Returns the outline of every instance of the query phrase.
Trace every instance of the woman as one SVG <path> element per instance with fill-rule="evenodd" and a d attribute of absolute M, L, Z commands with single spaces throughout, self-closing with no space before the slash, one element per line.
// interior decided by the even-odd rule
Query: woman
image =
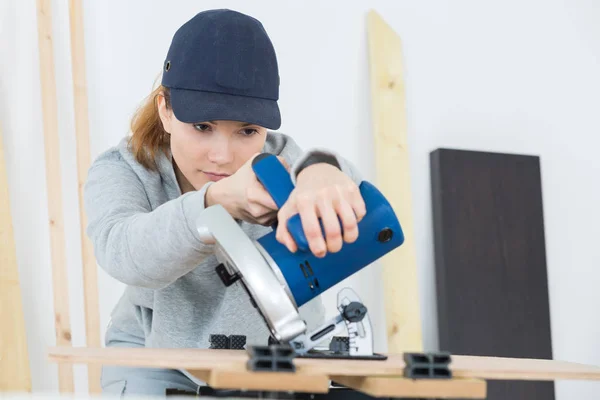
<path fill-rule="evenodd" d="M 132 120 L 132 135 L 99 156 L 90 168 L 85 189 L 85 203 L 89 224 L 87 228 L 99 265 L 113 277 L 127 285 L 126 290 L 113 311 L 105 346 L 208 348 L 210 334 L 246 335 L 248 344 L 266 344 L 270 333 L 245 293 L 237 284 L 226 289 L 215 272 L 216 259 L 210 246 L 200 241 L 194 222 L 205 208 L 219 203 L 235 218 L 250 237 L 257 238 L 269 232 L 272 221 L 278 220 L 277 239 L 294 252 L 297 248 L 286 227 L 286 220 L 299 212 L 312 252 L 317 256 L 339 251 L 344 242 L 353 242 L 358 236 L 357 222 L 365 215 L 365 205 L 358 189 L 360 178 L 350 164 L 334 153 L 320 149 L 303 152 L 289 136 L 271 131 L 279 128 L 281 120 L 278 105 L 279 76 L 275 51 L 261 23 L 254 18 L 229 10 L 212 10 L 197 14 L 175 33 L 164 64 L 162 83 L 147 99 Z M 140 368 L 104 367 L 102 385 L 105 393 L 145 395 L 164 395 L 166 389 L 197 390 L 201 382 L 195 381 L 184 371 Z M 275 153 L 291 173 L 295 188 L 286 204 L 280 210 L 257 180 L 251 168 L 252 158 L 263 152 Z M 323 312 L 317 299 L 299 310 L 311 328 L 322 322 Z M 322 218 L 325 236 L 321 232 L 317 218 Z"/>

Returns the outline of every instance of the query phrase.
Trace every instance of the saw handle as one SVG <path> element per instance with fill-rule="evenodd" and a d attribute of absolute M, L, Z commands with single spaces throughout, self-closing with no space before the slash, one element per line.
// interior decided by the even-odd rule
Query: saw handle
<path fill-rule="evenodd" d="M 255 157 L 252 163 L 252 167 L 257 178 L 271 196 L 279 209 L 285 204 L 294 188 L 293 182 L 289 173 L 281 162 L 275 155 L 268 153 L 262 153 Z M 307 238 L 304 233 L 301 219 L 299 214 L 295 214 L 288 220 L 287 227 L 299 250 L 306 252 L 310 250 Z M 325 234 L 321 219 L 319 221 L 324 236 Z M 273 228 L 276 228 L 277 222 Z"/>

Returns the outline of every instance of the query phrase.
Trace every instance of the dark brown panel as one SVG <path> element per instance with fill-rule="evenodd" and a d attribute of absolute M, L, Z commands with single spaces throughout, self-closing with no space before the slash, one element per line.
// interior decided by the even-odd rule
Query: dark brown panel
<path fill-rule="evenodd" d="M 440 349 L 456 354 L 552 359 L 540 165 L 539 157 L 534 156 L 445 149 L 438 149 L 430 154 L 439 334 Z M 554 399 L 554 382 L 489 381 L 489 400 Z"/>

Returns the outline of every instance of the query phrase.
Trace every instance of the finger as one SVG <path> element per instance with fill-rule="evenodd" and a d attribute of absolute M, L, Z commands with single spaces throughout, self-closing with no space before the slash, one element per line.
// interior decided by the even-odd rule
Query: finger
<path fill-rule="evenodd" d="M 361 193 L 357 186 L 353 186 L 349 191 L 347 198 L 351 206 L 356 217 L 356 221 L 359 222 L 363 219 L 366 214 L 366 205 Z"/>
<path fill-rule="evenodd" d="M 338 252 L 341 248 L 343 243 L 342 240 L 342 234 L 340 224 L 332 201 L 325 198 L 323 198 L 318 201 L 318 211 L 322 221 L 326 239 L 326 244 L 328 251 L 333 253 Z"/>
<path fill-rule="evenodd" d="M 313 199 L 309 197 L 298 199 L 297 204 L 303 229 L 311 251 L 314 255 L 320 258 L 324 257 L 327 251 L 326 245 L 317 216 L 317 208 Z"/>
<path fill-rule="evenodd" d="M 277 216 L 278 225 L 276 231 L 276 239 L 281 243 L 286 246 L 289 251 L 293 253 L 297 252 L 297 246 L 287 227 L 287 220 L 291 217 L 292 213 L 292 209 L 290 206 L 284 205 L 278 213 Z"/>
<path fill-rule="evenodd" d="M 353 243 L 358 237 L 358 224 L 357 217 L 350 203 L 346 200 L 343 199 L 336 203 L 335 204 L 335 208 L 341 222 L 342 226 L 343 234 L 343 238 L 346 243 Z"/>

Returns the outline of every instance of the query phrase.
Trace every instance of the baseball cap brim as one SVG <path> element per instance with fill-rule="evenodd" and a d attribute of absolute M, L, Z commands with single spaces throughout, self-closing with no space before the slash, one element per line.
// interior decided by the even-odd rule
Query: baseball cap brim
<path fill-rule="evenodd" d="M 281 125 L 281 116 L 277 101 L 268 99 L 220 93 L 174 88 L 170 88 L 171 103 L 176 119 L 186 123 L 195 123 L 214 120 L 228 120 L 254 124 L 270 129 L 279 129 Z"/>

